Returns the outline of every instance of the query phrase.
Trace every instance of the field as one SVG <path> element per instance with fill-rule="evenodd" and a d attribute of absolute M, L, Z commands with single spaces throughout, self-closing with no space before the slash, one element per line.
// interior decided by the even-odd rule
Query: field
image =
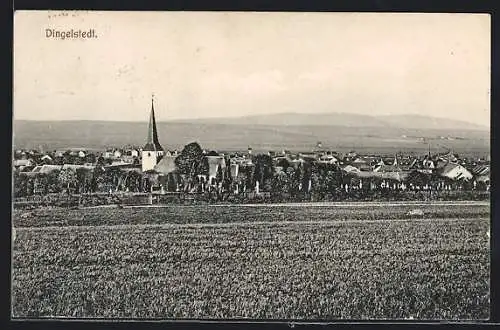
<path fill-rule="evenodd" d="M 353 150 L 360 153 L 377 154 L 390 154 L 399 153 L 403 150 L 407 153 L 428 154 L 428 144 L 420 141 L 420 136 L 431 141 L 431 153 L 443 152 L 447 150 L 444 146 L 463 156 L 485 157 L 490 151 L 490 135 L 488 130 L 408 129 L 393 127 L 373 127 L 353 128 L 349 126 L 294 126 L 272 125 L 228 125 L 213 123 L 158 122 L 158 132 L 164 148 L 181 150 L 184 145 L 193 141 L 201 141 L 202 147 L 222 151 L 246 151 L 249 145 L 257 153 L 287 149 L 293 152 L 302 151 L 309 151 L 316 146 L 317 141 L 322 141 L 325 148 L 344 153 Z M 46 150 L 85 146 L 90 149 L 102 150 L 107 147 L 114 147 L 130 144 L 142 146 L 146 138 L 147 120 L 136 123 L 118 122 L 66 121 L 59 122 L 15 121 L 13 129 L 15 133 L 13 141 L 15 148 L 37 148 L 41 146 Z M 439 140 L 440 136 L 460 137 L 453 140 Z M 370 123 L 374 120 L 359 120 L 358 123 Z"/>
<path fill-rule="evenodd" d="M 13 223 L 16 228 L 16 238 L 13 244 L 12 315 L 21 318 L 57 316 L 84 318 L 173 318 L 206 319 L 214 318 L 305 319 L 488 319 L 489 310 L 489 205 L 484 203 L 418 205 L 375 203 L 371 204 L 321 204 L 313 207 L 276 205 L 232 206 L 172 206 L 157 208 L 101 208 L 78 210 L 59 210 L 14 211 Z M 418 212 L 407 213 L 415 209 L 424 210 L 423 215 Z"/>

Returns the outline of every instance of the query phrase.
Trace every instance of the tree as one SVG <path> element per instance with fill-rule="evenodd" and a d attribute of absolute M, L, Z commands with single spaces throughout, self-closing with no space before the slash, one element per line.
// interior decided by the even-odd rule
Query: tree
<path fill-rule="evenodd" d="M 275 166 L 282 167 L 283 171 L 287 172 L 286 171 L 291 165 L 289 161 L 285 158 L 280 158 Z"/>
<path fill-rule="evenodd" d="M 23 197 L 27 195 L 27 176 L 24 174 L 20 173 L 17 170 L 13 172 L 13 180 L 14 196 L 17 197 Z"/>
<path fill-rule="evenodd" d="M 88 154 L 87 153 L 85 157 L 85 161 L 86 163 L 90 163 L 92 164 L 96 163 L 97 159 L 97 158 L 94 153 L 89 153 Z"/>
<path fill-rule="evenodd" d="M 301 173 L 303 172 L 302 165 L 300 162 L 295 170 L 293 167 L 288 168 L 287 173 L 289 172 L 290 182 L 290 190 L 291 194 L 295 196 L 301 189 Z"/>
<path fill-rule="evenodd" d="M 284 194 L 288 194 L 290 191 L 290 182 L 289 177 L 286 172 L 282 171 L 280 171 L 274 175 L 272 182 L 272 191 L 273 195 L 274 195 L 281 198 Z"/>
<path fill-rule="evenodd" d="M 206 176 L 207 178 L 209 174 L 209 165 L 208 158 L 206 157 L 202 157 L 198 167 L 197 174 Z"/>
<path fill-rule="evenodd" d="M 261 187 L 263 187 L 272 179 L 274 170 L 273 171 L 273 167 L 272 158 L 268 155 L 262 154 L 258 154 L 254 159 L 256 180 L 258 180 Z"/>
<path fill-rule="evenodd" d="M 312 163 L 309 161 L 305 161 L 300 168 L 300 182 L 301 190 L 302 192 L 306 192 L 307 190 L 312 171 Z"/>
<path fill-rule="evenodd" d="M 323 188 L 325 194 L 326 192 L 328 195 L 332 195 L 334 196 L 339 192 L 342 181 L 341 173 L 340 172 L 330 171 L 326 171 L 322 181 L 325 183 L 323 184 L 324 190 Z"/>
<path fill-rule="evenodd" d="M 250 180 L 251 170 L 249 166 L 240 166 L 238 175 L 234 180 L 236 183 L 238 190 L 238 192 L 244 191 L 249 187 L 251 187 L 250 182 L 249 184 Z"/>
<path fill-rule="evenodd" d="M 66 168 L 66 169 L 61 170 L 58 176 L 58 181 L 61 187 L 66 187 L 68 195 L 70 192 L 70 188 L 77 183 L 77 177 L 76 172 L 74 169 L 70 168 Z"/>
<path fill-rule="evenodd" d="M 79 193 L 84 193 L 90 190 L 92 181 L 92 171 L 86 168 L 78 168 L 76 171 L 78 190 Z"/>
<path fill-rule="evenodd" d="M 127 177 L 125 183 L 125 187 L 130 191 L 137 192 L 135 191 L 140 191 L 141 182 L 142 178 L 141 174 L 135 171 L 132 171 L 128 172 Z"/>
<path fill-rule="evenodd" d="M 197 169 L 203 157 L 203 152 L 200 146 L 197 142 L 193 142 L 186 145 L 181 152 L 175 159 L 175 164 L 181 174 L 186 174 L 191 175 L 193 167 Z"/>
<path fill-rule="evenodd" d="M 57 193 L 61 191 L 61 186 L 59 185 L 58 178 L 60 171 L 61 170 L 52 170 L 54 171 L 50 171 L 47 175 L 47 189 L 49 193 Z"/>
<path fill-rule="evenodd" d="M 247 188 L 252 189 L 255 187 L 256 179 L 256 166 L 251 166 L 247 168 L 247 173 L 246 180 L 245 184 Z"/>
<path fill-rule="evenodd" d="M 77 165 L 84 165 L 85 161 L 85 158 L 84 158 L 77 156 L 73 158 L 73 163 Z"/>
<path fill-rule="evenodd" d="M 315 200 L 322 199 L 324 198 L 324 195 L 321 190 L 322 186 L 322 181 L 318 172 L 314 171 L 313 171 L 310 178 L 311 182 L 311 198 Z"/>
<path fill-rule="evenodd" d="M 233 182 L 233 180 L 231 172 L 231 167 L 230 160 L 228 159 L 226 159 L 226 165 L 225 169 L 224 174 L 223 186 L 225 190 L 229 190 L 230 189 Z"/>
<path fill-rule="evenodd" d="M 102 166 L 97 165 L 92 171 L 91 188 L 90 188 L 92 192 L 94 192 L 98 191 L 100 187 L 104 184 L 104 170 Z"/>
<path fill-rule="evenodd" d="M 217 169 L 216 175 L 215 179 L 217 183 L 218 184 L 223 182 L 224 176 L 223 171 L 221 166 L 218 166 Z"/>
<path fill-rule="evenodd" d="M 66 162 L 64 162 L 64 157 L 58 156 L 56 155 L 54 158 L 54 164 L 58 165 L 62 165 Z"/>
<path fill-rule="evenodd" d="M 73 158 L 70 150 L 68 150 L 64 152 L 62 156 L 63 156 L 63 164 L 73 164 Z"/>
<path fill-rule="evenodd" d="M 44 173 L 39 173 L 38 175 L 34 177 L 34 187 L 35 193 L 45 194 L 49 193 L 48 192 L 47 175 Z"/>
<path fill-rule="evenodd" d="M 27 177 L 26 188 L 26 195 L 32 195 L 34 192 L 34 178 L 30 177 Z"/>
<path fill-rule="evenodd" d="M 123 179 L 124 179 L 125 175 L 124 171 L 120 168 L 113 167 L 105 169 L 104 174 L 104 180 L 105 184 L 112 187 L 112 189 L 117 190 L 121 188 Z"/>

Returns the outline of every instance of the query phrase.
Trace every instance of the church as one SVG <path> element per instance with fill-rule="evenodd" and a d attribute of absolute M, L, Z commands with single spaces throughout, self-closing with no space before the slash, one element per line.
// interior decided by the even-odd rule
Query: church
<path fill-rule="evenodd" d="M 151 109 L 149 119 L 146 143 L 142 149 L 141 156 L 141 163 L 143 179 L 147 181 L 151 191 L 159 189 L 162 191 L 177 191 L 182 180 L 181 176 L 177 171 L 175 161 L 176 155 L 166 151 L 161 145 L 159 141 L 158 132 L 156 122 L 154 105 L 154 101 L 152 98 Z M 203 176 L 205 181 L 213 184 L 220 167 L 223 171 L 227 166 L 223 156 L 210 156 L 206 156 L 209 166 L 209 173 L 208 177 Z"/>
<path fill-rule="evenodd" d="M 145 145 L 142 149 L 142 171 L 144 172 L 154 170 L 155 167 L 164 155 L 164 150 L 160 143 L 159 143 L 155 117 L 154 106 L 154 102 L 152 98 L 151 111 L 149 120 L 148 129 L 147 140 Z"/>
<path fill-rule="evenodd" d="M 177 175 L 175 175 L 176 168 L 175 161 L 175 155 L 171 155 L 170 153 L 166 153 L 159 141 L 158 132 L 156 122 L 154 105 L 154 101 L 152 98 L 147 135 L 147 139 L 141 153 L 141 164 L 143 177 L 150 182 L 151 188 L 161 188 L 161 190 L 175 190 L 178 180 Z"/>

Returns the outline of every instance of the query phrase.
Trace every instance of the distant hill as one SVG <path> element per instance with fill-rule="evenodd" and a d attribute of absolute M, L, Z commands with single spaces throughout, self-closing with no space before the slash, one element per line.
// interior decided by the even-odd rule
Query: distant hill
<path fill-rule="evenodd" d="M 418 115 L 394 115 L 374 116 L 357 114 L 339 113 L 316 113 L 312 114 L 292 113 L 281 113 L 277 114 L 271 114 L 257 115 L 229 118 L 203 118 L 191 120 L 176 120 L 172 122 L 222 124 L 231 125 L 260 125 L 283 126 L 326 126 L 359 127 L 387 127 L 400 128 L 423 129 L 449 129 L 472 130 L 489 130 L 489 127 L 446 118 L 440 118 Z"/>
<path fill-rule="evenodd" d="M 435 129 L 458 130 L 478 130 L 489 131 L 490 127 L 475 124 L 468 122 L 445 118 L 441 118 L 419 115 L 390 115 L 377 117 L 382 121 L 393 127 L 424 129 Z"/>
<path fill-rule="evenodd" d="M 375 120 L 369 123 L 363 122 L 366 127 L 345 126 L 340 126 L 325 121 L 324 123 L 309 121 L 302 117 L 305 123 L 301 125 L 296 121 L 298 117 L 292 114 L 288 118 L 288 125 L 276 124 L 263 125 L 258 116 L 252 116 L 254 121 L 245 123 L 228 121 L 223 123 L 200 120 L 189 122 L 161 122 L 157 124 L 161 144 L 167 149 L 180 149 L 189 142 L 197 141 L 205 148 L 222 151 L 246 150 L 249 145 L 257 152 L 278 151 L 285 149 L 293 151 L 307 151 L 315 148 L 317 141 L 321 141 L 324 147 L 341 152 L 353 150 L 365 153 L 382 153 L 407 152 L 426 153 L 428 148 L 427 141 L 430 141 L 433 151 L 443 151 L 448 147 L 461 154 L 486 154 L 490 147 L 489 130 L 439 129 L 418 129 L 399 127 L 395 125 L 382 125 L 383 120 Z M 37 148 L 41 147 L 45 150 L 64 149 L 74 147 L 83 147 L 91 149 L 102 149 L 115 146 L 120 147 L 127 144 L 142 146 L 146 141 L 147 122 L 77 121 L 29 121 L 15 120 L 14 125 L 14 134 L 13 141 L 15 148 Z M 353 122 L 357 115 L 349 116 L 351 123 L 356 124 L 357 120 Z M 279 121 L 279 115 L 269 117 Z"/>

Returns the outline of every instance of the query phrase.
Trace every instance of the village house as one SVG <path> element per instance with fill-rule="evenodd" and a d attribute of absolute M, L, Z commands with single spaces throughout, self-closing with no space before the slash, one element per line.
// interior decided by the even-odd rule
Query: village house
<path fill-rule="evenodd" d="M 354 160 L 348 161 L 344 163 L 347 165 L 349 165 L 356 168 L 360 171 L 371 171 L 373 170 L 373 166 L 370 164 L 368 160 L 363 157 L 359 156 L 356 156 Z"/>
<path fill-rule="evenodd" d="M 37 166 L 30 172 L 35 174 L 32 175 L 39 174 L 49 174 L 54 171 L 57 171 L 62 169 L 62 165 L 39 165 L 41 166 Z"/>
<path fill-rule="evenodd" d="M 58 158 L 63 158 L 65 153 L 66 153 L 66 150 L 57 150 L 54 152 L 54 156 Z"/>
<path fill-rule="evenodd" d="M 433 171 L 436 167 L 436 163 L 432 158 L 430 155 L 426 155 L 422 161 L 420 162 L 419 163 L 416 159 L 412 167 L 412 168 L 421 170 L 428 173 L 432 173 Z"/>
<path fill-rule="evenodd" d="M 95 166 L 95 165 L 90 164 L 82 165 L 68 164 L 64 164 L 63 166 L 62 164 L 61 170 L 72 169 L 76 171 L 77 170 L 82 168 L 84 169 L 93 170 Z"/>
<path fill-rule="evenodd" d="M 250 165 L 253 164 L 252 159 L 253 158 L 248 157 L 235 155 L 235 156 L 230 159 L 230 162 L 234 164 L 242 165 L 242 166 L 246 165 Z"/>
<path fill-rule="evenodd" d="M 387 159 L 383 160 L 378 164 L 377 164 L 373 170 L 375 172 L 382 172 L 386 173 L 391 172 L 401 172 L 402 170 L 398 162 L 397 156 L 396 156 L 391 160 L 392 159 Z"/>
<path fill-rule="evenodd" d="M 140 150 L 136 148 L 132 148 L 128 147 L 129 148 L 125 148 L 122 154 L 122 157 L 130 158 L 139 157 L 139 154 Z"/>
<path fill-rule="evenodd" d="M 176 150 L 167 150 L 166 152 L 165 150 L 165 155 L 167 156 L 171 156 L 175 157 L 178 156 L 179 152 Z"/>
<path fill-rule="evenodd" d="M 347 166 L 343 167 L 343 171 L 350 174 L 355 173 L 357 173 L 361 171 L 359 168 L 352 165 L 345 165 Z"/>
<path fill-rule="evenodd" d="M 103 152 L 102 156 L 103 158 L 108 159 L 112 158 L 113 156 L 113 149 L 107 149 Z"/>
<path fill-rule="evenodd" d="M 443 162 L 448 163 L 454 163 L 458 161 L 458 159 L 457 155 L 453 154 L 453 153 L 451 150 L 445 153 L 436 155 L 436 159 Z"/>
<path fill-rule="evenodd" d="M 300 160 L 305 161 L 315 162 L 319 159 L 319 155 L 315 152 L 300 152 L 298 155 Z"/>
<path fill-rule="evenodd" d="M 17 160 L 13 160 L 13 166 L 14 168 L 27 167 L 34 165 L 34 161 L 33 163 L 32 159 L 15 159 Z"/>
<path fill-rule="evenodd" d="M 290 163 L 292 166 L 293 167 L 296 169 L 301 165 L 302 165 L 307 161 L 303 158 L 295 158 L 297 159 L 292 159 Z"/>
<path fill-rule="evenodd" d="M 437 172 L 440 176 L 448 178 L 454 180 L 463 180 L 468 181 L 472 179 L 473 177 L 472 173 L 471 173 L 463 166 L 459 164 L 453 163 L 449 162 L 451 163 L 447 163 L 443 166 L 437 169 Z"/>
<path fill-rule="evenodd" d="M 470 171 L 473 175 L 476 182 L 488 185 L 490 184 L 490 166 L 488 165 L 477 165 Z"/>
<path fill-rule="evenodd" d="M 338 163 L 338 159 L 332 155 L 330 154 L 324 154 L 319 157 L 319 163 L 332 164 L 336 164 Z"/>
<path fill-rule="evenodd" d="M 46 154 L 45 155 L 41 157 L 41 161 L 46 164 L 52 164 L 53 162 L 53 158 L 50 156 Z"/>

